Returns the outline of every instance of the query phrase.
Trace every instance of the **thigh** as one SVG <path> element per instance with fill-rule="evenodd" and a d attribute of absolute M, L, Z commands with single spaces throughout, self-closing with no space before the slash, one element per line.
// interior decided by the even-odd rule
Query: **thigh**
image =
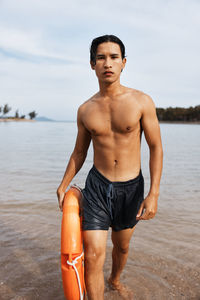
<path fill-rule="evenodd" d="M 113 245 L 118 247 L 122 249 L 124 249 L 128 248 L 130 240 L 132 236 L 136 226 L 132 227 L 134 228 L 123 229 L 125 230 L 116 231 L 112 230 L 112 239 Z"/>
<path fill-rule="evenodd" d="M 84 232 L 83 230 L 84 249 L 85 256 L 98 256 L 105 255 L 106 249 L 107 238 L 108 232 L 107 230 L 85 230 Z"/>

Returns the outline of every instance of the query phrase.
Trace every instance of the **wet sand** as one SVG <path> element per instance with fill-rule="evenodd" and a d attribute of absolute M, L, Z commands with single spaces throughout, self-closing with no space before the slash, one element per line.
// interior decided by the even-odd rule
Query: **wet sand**
<path fill-rule="evenodd" d="M 15 207 L 15 214 L 8 209 L 10 205 L 4 204 L 1 208 L 4 212 L 1 221 L 0 269 L 0 299 L 5 300 L 11 299 L 20 300 L 31 300 L 38 299 L 45 300 L 64 299 L 62 288 L 60 265 L 60 228 L 61 214 L 58 210 L 55 204 L 43 205 L 39 206 L 33 203 L 29 203 L 26 208 Z M 134 299 L 141 300 L 149 300 L 190 299 L 200 300 L 200 293 L 199 254 L 197 255 L 197 249 L 191 246 L 191 250 L 187 247 L 188 243 L 181 244 L 186 236 L 181 238 L 177 236 L 178 232 L 174 235 L 173 230 L 168 230 L 168 246 L 167 248 L 166 232 L 162 234 L 158 235 L 156 230 L 162 230 L 162 214 L 158 215 L 157 220 L 152 220 L 149 224 L 146 222 L 140 222 L 137 226 L 131 244 L 128 261 L 125 269 L 122 275 L 122 282 L 128 285 L 134 292 Z M 109 236 L 108 242 L 106 259 L 104 268 L 105 280 L 109 277 L 111 266 L 111 241 Z M 121 299 L 116 292 L 111 290 L 106 283 L 105 292 L 105 300 L 116 300 Z M 193 237 L 195 240 L 195 231 Z"/>

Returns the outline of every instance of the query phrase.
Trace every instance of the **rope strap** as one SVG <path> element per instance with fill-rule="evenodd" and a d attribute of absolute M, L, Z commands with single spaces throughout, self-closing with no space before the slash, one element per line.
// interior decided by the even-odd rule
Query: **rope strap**
<path fill-rule="evenodd" d="M 82 254 L 74 259 L 75 260 L 71 260 L 73 261 L 71 262 L 67 260 L 67 264 L 73 267 L 76 273 L 77 278 L 78 282 L 80 296 L 80 300 L 83 300 L 84 294 L 84 290 L 82 294 L 82 292 L 80 279 L 78 271 L 76 267 L 76 263 L 78 263 L 78 261 L 83 255 L 83 251 Z"/>

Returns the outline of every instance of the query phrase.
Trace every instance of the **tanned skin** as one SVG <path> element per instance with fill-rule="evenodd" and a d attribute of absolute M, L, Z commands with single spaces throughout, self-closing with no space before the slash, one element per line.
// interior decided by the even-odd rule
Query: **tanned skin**
<path fill-rule="evenodd" d="M 62 211 L 62 208 L 64 195 L 67 188 L 73 178 L 81 168 L 87 156 L 87 150 L 92 140 L 94 151 L 94 164 L 101 174 L 102 174 L 111 181 L 126 181 L 135 178 L 139 174 L 141 166 L 140 152 L 141 140 L 141 134 L 143 130 L 150 152 L 150 176 L 151 180 L 149 192 L 142 203 L 137 216 L 137 220 L 148 220 L 153 218 L 157 211 L 157 205 L 162 167 L 162 161 L 163 155 L 159 124 L 156 114 L 155 106 L 151 98 L 147 95 L 140 91 L 120 85 L 120 75 L 126 64 L 126 58 L 122 59 L 120 47 L 117 43 L 109 42 L 105 42 L 98 45 L 95 65 L 91 62 L 92 69 L 95 70 L 99 83 L 99 92 L 97 93 L 79 107 L 77 116 L 78 132 L 75 147 L 69 161 L 62 181 L 57 191 L 59 206 Z M 104 300 L 104 284 L 103 267 L 106 251 L 107 231 L 101 230 L 89 230 L 83 232 L 84 236 L 85 266 L 85 277 L 88 299 L 91 300 Z M 112 269 L 109 282 L 113 289 L 116 289 L 124 299 L 131 299 L 131 295 L 127 288 L 120 281 L 120 275 L 126 263 L 128 255 L 129 243 L 135 228 L 134 228 L 119 231 L 119 232 L 112 231 L 113 250 L 112 255 Z"/>

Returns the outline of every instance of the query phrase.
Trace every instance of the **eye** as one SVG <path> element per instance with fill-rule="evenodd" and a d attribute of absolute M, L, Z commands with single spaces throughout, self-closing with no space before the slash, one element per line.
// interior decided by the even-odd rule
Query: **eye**
<path fill-rule="evenodd" d="M 99 56 L 98 55 L 97 60 L 101 60 L 105 58 L 103 56 Z"/>

